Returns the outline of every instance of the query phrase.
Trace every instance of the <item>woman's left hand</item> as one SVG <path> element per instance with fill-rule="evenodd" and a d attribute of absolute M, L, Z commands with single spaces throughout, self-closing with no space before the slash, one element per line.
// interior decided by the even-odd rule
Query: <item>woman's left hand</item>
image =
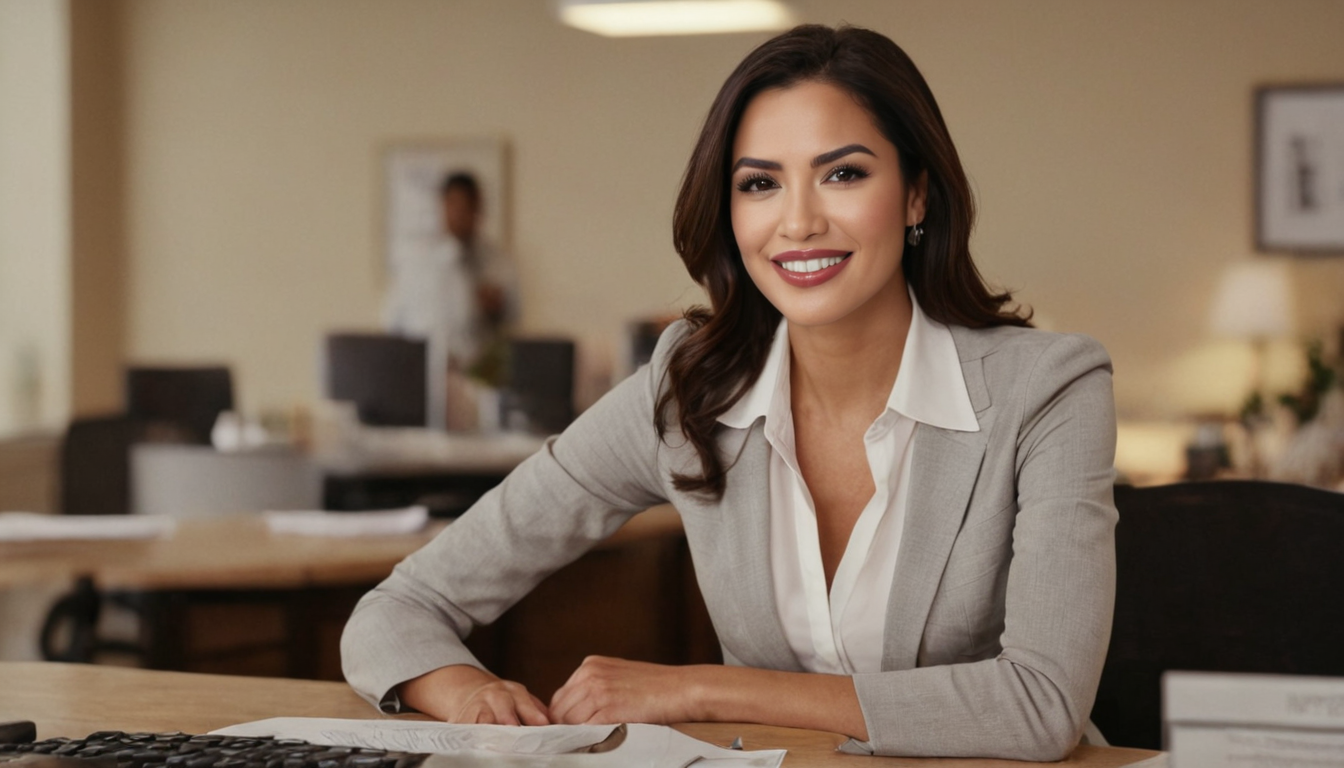
<path fill-rule="evenodd" d="M 662 665 L 607 657 L 591 656 L 586 658 L 565 684 L 552 697 L 550 708 L 552 722 L 573 724 L 638 722 L 643 723 L 673 723 L 697 720 L 694 708 L 694 668 Z"/>

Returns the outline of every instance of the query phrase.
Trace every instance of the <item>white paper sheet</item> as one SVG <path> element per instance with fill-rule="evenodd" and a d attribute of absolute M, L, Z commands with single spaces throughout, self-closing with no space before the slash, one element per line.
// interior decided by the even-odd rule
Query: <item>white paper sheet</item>
<path fill-rule="evenodd" d="M 413 506 L 404 509 L 357 512 L 297 511 L 268 511 L 263 514 L 269 529 L 274 534 L 292 534 L 309 536 L 354 537 L 389 535 L 402 535 L 414 533 L 424 528 L 428 520 L 428 509 L 423 506 Z"/>
<path fill-rule="evenodd" d="M 784 757 L 785 750 L 737 751 L 699 741 L 668 727 L 642 724 L 591 726 L 558 725 L 538 726 L 461 725 L 422 721 L 301 718 L 274 718 L 232 726 L 214 732 L 223 735 L 295 738 L 332 746 L 356 746 L 394 751 L 436 753 L 425 764 L 425 768 L 467 768 L 475 766 L 505 766 L 509 768 L 607 768 L 643 766 L 650 768 L 684 768 L 691 765 L 708 768 L 778 768 Z M 614 749 L 602 752 L 578 752 L 608 740 L 619 728 L 625 728 L 625 736 Z"/>
<path fill-rule="evenodd" d="M 159 516 L 121 515 L 58 515 L 27 512 L 0 512 L 0 541 L 95 540 L 120 539 L 149 539 L 168 535 L 175 529 L 175 519 Z"/>
<path fill-rule="evenodd" d="M 1318 676 L 1170 671 L 1163 675 L 1163 717 L 1172 764 L 1185 768 L 1303 766 L 1344 768 L 1344 679 Z"/>

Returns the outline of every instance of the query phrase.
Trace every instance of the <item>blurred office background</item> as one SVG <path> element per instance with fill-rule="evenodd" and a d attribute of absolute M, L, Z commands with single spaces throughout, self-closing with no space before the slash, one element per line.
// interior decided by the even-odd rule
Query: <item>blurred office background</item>
<path fill-rule="evenodd" d="M 683 165 L 709 101 L 730 68 L 768 33 L 619 39 L 564 28 L 541 0 L 188 0 L 5 0 L 0 5 L 0 393 L 0 433 L 61 428 L 68 416 L 118 407 L 124 361 L 226 361 L 232 366 L 242 410 L 287 409 L 320 396 L 313 352 L 332 328 L 375 327 L 384 289 L 380 152 L 399 140 L 499 137 L 509 146 L 509 240 L 521 273 L 521 332 L 565 335 L 579 340 L 581 367 L 620 370 L 620 335 L 632 319 L 671 313 L 702 299 L 670 248 L 669 217 Z M 981 203 L 974 252 L 984 273 L 1034 307 L 1042 325 L 1097 336 L 1115 357 L 1118 410 L 1124 419 L 1157 420 L 1237 410 L 1253 373 L 1248 345 L 1212 336 L 1207 318 L 1218 278 L 1228 265 L 1252 256 L 1253 91 L 1260 84 L 1344 80 L 1344 6 L 1332 0 L 1137 2 L 1053 0 L 796 0 L 800 20 L 867 25 L 891 36 L 910 52 L 937 93 Z M 1344 259 L 1294 260 L 1296 337 L 1317 336 L 1333 346 L 1344 312 Z M 1294 339 L 1282 339 L 1282 358 L 1301 358 Z M 1291 384 L 1300 371 L 1274 369 Z"/>
<path fill-rule="evenodd" d="M 580 378 L 606 366 L 619 376 L 621 335 L 632 319 L 673 313 L 702 299 L 671 249 L 668 221 L 682 169 L 710 99 L 733 65 L 769 33 L 609 39 L 563 26 L 542 0 L 3 0 L 0 17 L 0 434 L 61 429 L 69 415 L 119 408 L 125 361 L 229 363 L 242 411 L 284 410 L 320 397 L 315 352 L 331 329 L 376 327 L 384 289 L 381 152 L 400 140 L 500 137 L 509 147 L 509 241 L 521 274 L 520 332 L 574 337 L 580 345 Z M 1117 402 L 1122 418 L 1149 421 L 1237 411 L 1253 376 L 1250 347 L 1211 334 L 1208 317 L 1217 282 L 1229 264 L 1253 257 L 1253 88 L 1265 84 L 1344 80 L 1344 6 L 1333 0 L 1186 0 L 903 0 L 795 1 L 801 20 L 870 26 L 898 40 L 921 66 L 943 108 L 981 203 L 973 250 L 985 275 L 1016 293 L 1048 328 L 1092 334 L 1115 357 Z M 1271 350 L 1299 367 L 1269 366 L 1291 386 L 1301 372 L 1299 337 L 1322 337 L 1332 353 L 1344 311 L 1344 258 L 1293 259 L 1295 332 Z"/>
<path fill-rule="evenodd" d="M 576 339 L 579 407 L 626 371 L 625 338 L 634 320 L 673 314 L 702 299 L 670 248 L 669 216 L 684 163 L 708 103 L 732 65 L 770 33 L 609 39 L 563 26 L 542 0 L 188 0 L 2 0 L 0 15 L 0 436 L 60 433 L 70 417 L 119 409 L 127 361 L 172 365 L 222 362 L 232 368 L 239 411 L 289 414 L 323 395 L 316 360 L 325 334 L 335 329 L 377 328 L 385 283 L 382 156 L 400 142 L 493 138 L 507 147 L 507 240 L 520 271 L 520 333 Z M 911 53 L 937 93 L 980 200 L 974 251 L 983 273 L 1033 307 L 1040 325 L 1100 338 L 1114 356 L 1122 458 L 1141 473 L 1171 474 L 1198 420 L 1236 416 L 1259 374 L 1269 392 L 1292 391 L 1305 373 L 1304 341 L 1321 340 L 1326 358 L 1336 358 L 1344 312 L 1344 259 L 1257 255 L 1253 237 L 1254 91 L 1260 85 L 1344 81 L 1344 6 L 1332 0 L 1137 2 L 1053 0 L 795 0 L 799 20 L 867 25 L 893 37 Z M 1254 258 L 1278 260 L 1293 296 L 1285 329 L 1261 345 L 1216 334 L 1210 319 L 1219 283 L 1234 265 Z M 17 458 L 0 475 L 31 481 L 36 475 Z M 48 484 L 28 493 L 37 508 Z"/>
<path fill-rule="evenodd" d="M 519 335 L 575 342 L 573 395 L 580 410 L 629 369 L 630 333 L 704 300 L 670 246 L 670 216 L 683 168 L 710 101 L 734 64 L 772 33 L 606 38 L 561 25 L 549 0 L 0 0 L 0 510 L 60 511 L 60 442 L 72 420 L 127 410 L 127 367 L 228 368 L 230 406 L 248 420 L 323 412 L 321 353 L 330 333 L 377 330 L 388 277 L 384 259 L 384 160 L 390 147 L 419 142 L 495 139 L 506 148 L 504 241 L 519 268 Z M 1117 463 L 1125 478 L 1152 485 L 1187 476 L 1190 456 L 1219 462 L 1225 427 L 1237 425 L 1250 393 L 1301 393 L 1310 371 L 1306 349 L 1315 340 L 1325 365 L 1338 364 L 1344 317 L 1344 254 L 1303 257 L 1258 252 L 1254 229 L 1256 88 L 1268 85 L 1344 82 L 1344 1 L 1311 0 L 789 0 L 799 21 L 868 26 L 896 39 L 921 67 L 940 103 L 979 199 L 973 250 L 983 274 L 1033 308 L 1043 328 L 1092 334 L 1112 353 L 1121 430 Z M 64 583 L 0 597 L 0 605 L 38 622 Z M 15 622 L 0 639 L 0 657 L 31 655 L 32 633 Z M 1282 295 L 1264 317 L 1252 316 L 1250 296 Z M 1268 438 L 1288 439 L 1269 412 L 1256 421 Z M 1248 263 L 1273 267 L 1245 283 Z M 679 597 L 682 573 L 667 569 Z"/>

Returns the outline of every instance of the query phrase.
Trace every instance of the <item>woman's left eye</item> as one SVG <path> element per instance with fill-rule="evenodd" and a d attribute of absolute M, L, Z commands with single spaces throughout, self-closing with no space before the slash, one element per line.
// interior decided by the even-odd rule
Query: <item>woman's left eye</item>
<path fill-rule="evenodd" d="M 868 173 L 860 167 L 847 165 L 835 168 L 827 175 L 827 181 L 833 181 L 841 183 L 850 183 L 867 177 Z"/>

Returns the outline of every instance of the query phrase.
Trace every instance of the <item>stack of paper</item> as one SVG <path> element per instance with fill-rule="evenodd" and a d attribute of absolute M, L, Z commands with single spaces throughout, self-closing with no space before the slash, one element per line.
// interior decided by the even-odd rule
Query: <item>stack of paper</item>
<path fill-rule="evenodd" d="M 316 744 L 361 747 L 401 752 L 434 753 L 422 768 L 458 768 L 507 765 L 511 768 L 683 768 L 693 766 L 732 768 L 778 768 L 785 755 L 785 750 L 740 751 L 721 748 L 689 737 L 667 726 L 639 724 L 591 726 L 565 725 L 535 726 L 464 725 L 404 720 L 354 720 L 307 718 L 274 718 L 224 728 L 214 733 L 236 736 L 269 736 L 302 739 Z"/>
<path fill-rule="evenodd" d="M 25 512 L 0 512 L 0 541 L 82 540 L 127 539 L 146 539 L 169 535 L 174 530 L 176 521 L 168 517 L 129 515 L 56 515 Z"/>
<path fill-rule="evenodd" d="M 269 511 L 263 514 L 271 533 L 337 537 L 359 537 L 389 535 L 403 535 L 417 532 L 425 526 L 428 520 L 428 509 L 423 506 L 414 506 L 403 509 L 357 512 L 300 511 Z"/>
<path fill-rule="evenodd" d="M 1173 768 L 1221 768 L 1231 766 L 1278 768 L 1344 768 L 1344 678 L 1249 674 L 1168 672 L 1163 679 L 1163 713 L 1167 731 L 1166 742 Z"/>

